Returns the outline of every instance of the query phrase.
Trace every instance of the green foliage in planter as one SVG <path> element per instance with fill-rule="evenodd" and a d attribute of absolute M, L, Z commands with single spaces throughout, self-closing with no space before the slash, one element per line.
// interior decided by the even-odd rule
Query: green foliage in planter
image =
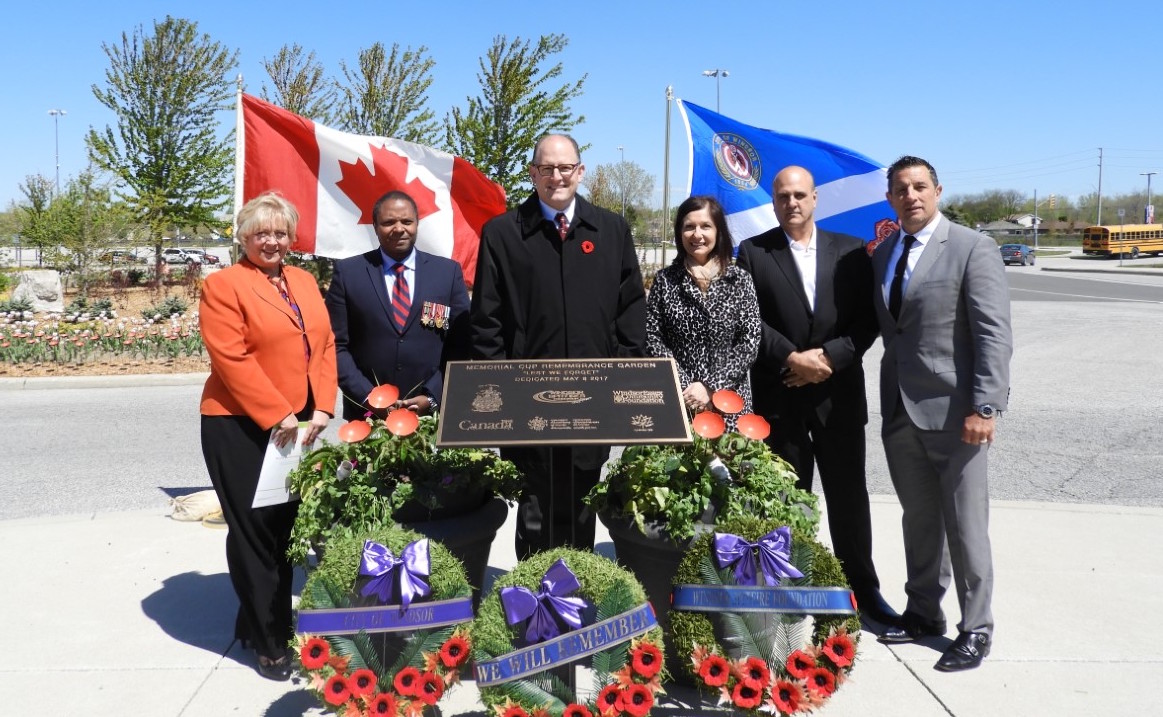
<path fill-rule="evenodd" d="M 158 304 L 146 308 L 141 310 L 142 317 L 148 320 L 158 316 L 164 319 L 173 316 L 179 316 L 186 313 L 188 309 L 188 304 L 179 297 L 170 295 Z"/>
<path fill-rule="evenodd" d="M 826 586 L 849 587 L 839 561 L 828 548 L 814 539 L 814 534 L 793 529 L 791 562 L 804 574 L 804 578 L 787 580 L 783 584 L 790 586 Z M 678 611 L 671 611 L 672 643 L 682 656 L 688 655 L 695 645 L 709 647 L 721 642 L 707 613 Z M 674 578 L 674 584 L 708 584 L 707 563 L 712 562 L 714 533 L 707 533 L 696 539 L 691 549 L 681 562 Z M 716 532 L 735 534 L 753 542 L 772 530 L 783 527 L 786 523 L 745 516 L 721 521 L 716 524 Z M 816 618 L 811 641 L 821 644 L 826 640 L 832 628 L 844 624 L 853 640 L 857 640 L 860 633 L 859 615 L 845 616 L 822 615 Z M 712 566 L 725 584 L 732 584 L 733 580 L 727 576 L 734 569 L 715 570 L 716 566 Z"/>
<path fill-rule="evenodd" d="M 305 455 L 289 477 L 291 489 L 302 498 L 287 553 L 293 562 L 305 563 L 309 547 L 328 540 L 341 525 L 359 529 L 392 524 L 395 513 L 406 505 L 419 505 L 431 510 L 441 508 L 444 499 L 478 492 L 482 499 L 495 496 L 511 501 L 519 496 L 523 479 L 515 465 L 489 450 L 473 448 L 436 448 L 435 441 L 438 419 L 433 416 L 420 417 L 418 429 L 409 436 L 397 436 L 388 431 L 382 420 L 368 419 L 373 426 L 370 436 L 357 443 L 327 443 Z M 340 468 L 352 463 L 350 470 Z"/>
<path fill-rule="evenodd" d="M 819 525 L 818 501 L 815 494 L 796 488 L 796 473 L 788 463 L 771 452 L 764 442 L 752 440 L 738 433 L 728 433 L 713 441 L 698 437 L 689 445 L 651 445 L 627 447 L 619 459 L 610 465 L 607 479 L 595 486 L 585 501 L 596 510 L 631 516 L 641 531 L 646 532 L 645 523 L 658 524 L 676 542 L 694 537 L 696 524 L 710 510 L 721 520 L 745 516 L 757 516 L 815 535 Z"/>

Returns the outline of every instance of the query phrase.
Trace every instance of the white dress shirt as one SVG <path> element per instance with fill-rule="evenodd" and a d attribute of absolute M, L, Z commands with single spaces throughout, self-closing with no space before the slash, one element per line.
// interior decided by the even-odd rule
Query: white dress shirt
<path fill-rule="evenodd" d="M 932 220 L 924 227 L 913 235 L 916 240 L 911 247 L 902 283 L 902 298 L 907 295 L 908 284 L 912 273 L 928 241 L 934 233 L 936 227 L 942 218 L 942 214 L 938 211 Z M 886 307 L 889 303 L 889 297 L 896 264 L 901 255 L 906 233 L 901 228 L 901 234 L 889 257 L 882 287 L 882 292 Z"/>
<path fill-rule="evenodd" d="M 789 246 L 792 257 L 799 271 L 804 290 L 809 306 L 813 312 L 815 308 L 817 264 L 817 230 L 813 224 L 812 234 L 806 246 L 802 245 L 788 236 Z"/>
<path fill-rule="evenodd" d="M 409 295 L 409 304 L 415 295 L 415 282 L 416 252 L 413 247 L 406 258 L 401 262 L 387 255 L 381 247 L 380 251 L 383 261 L 383 272 L 387 294 L 390 303 L 396 279 L 394 267 L 398 263 L 405 264 L 404 274 Z"/>

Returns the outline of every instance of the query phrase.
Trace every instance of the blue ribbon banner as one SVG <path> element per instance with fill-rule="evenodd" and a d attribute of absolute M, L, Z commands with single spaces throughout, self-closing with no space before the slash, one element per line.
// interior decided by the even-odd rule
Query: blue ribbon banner
<path fill-rule="evenodd" d="M 550 640 L 515 651 L 485 662 L 477 662 L 474 669 L 477 687 L 496 685 L 525 677 L 592 654 L 630 640 L 647 632 L 658 625 L 652 607 L 646 603 L 631 610 L 586 627 L 571 631 Z"/>
<path fill-rule="evenodd" d="M 324 609 L 301 609 L 298 614 L 296 629 L 297 634 L 321 634 L 325 635 L 352 634 L 362 631 L 373 633 L 416 630 L 433 628 L 456 624 L 474 619 L 471 598 L 465 597 L 431 602 L 413 602 L 409 608 L 403 609 L 401 605 Z"/>
<path fill-rule="evenodd" d="M 818 614 L 851 615 L 857 612 L 851 590 L 838 587 L 778 587 L 727 585 L 679 585 L 674 588 L 672 596 L 672 608 L 676 610 L 699 612 L 767 612 L 797 614 Z"/>

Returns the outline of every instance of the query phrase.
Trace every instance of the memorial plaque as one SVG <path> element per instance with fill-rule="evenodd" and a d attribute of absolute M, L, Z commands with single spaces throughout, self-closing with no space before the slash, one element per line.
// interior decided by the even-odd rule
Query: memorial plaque
<path fill-rule="evenodd" d="M 472 446 L 684 443 L 692 440 L 675 364 L 672 359 L 557 359 L 549 360 L 460 361 L 447 364 L 437 446 Z"/>

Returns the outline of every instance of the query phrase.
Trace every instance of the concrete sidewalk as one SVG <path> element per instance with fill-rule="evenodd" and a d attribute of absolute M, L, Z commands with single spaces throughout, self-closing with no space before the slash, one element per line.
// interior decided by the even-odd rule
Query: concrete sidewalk
<path fill-rule="evenodd" d="M 7 584 L 0 596 L 6 647 L 0 654 L 0 693 L 5 696 L 0 714 L 33 714 L 50 704 L 102 717 L 117 715 L 216 717 L 229 714 L 280 717 L 321 712 L 303 682 L 275 683 L 260 678 L 252 668 L 252 656 L 231 643 L 235 601 L 226 572 L 222 531 L 170 520 L 159 510 L 0 521 L 0 539 L 9 546 Z M 998 626 L 994 651 L 979 670 L 947 675 L 931 669 L 948 638 L 887 649 L 866 632 L 860 642 L 858 666 L 824 711 L 834 717 L 885 715 L 921 717 L 1115 715 L 1141 713 L 1151 684 L 1163 674 L 1163 648 L 1153 624 L 1163 586 L 1163 509 L 1059 504 L 995 502 L 992 531 L 996 569 L 995 612 Z M 886 598 L 899 609 L 904 608 L 900 508 L 892 496 L 873 496 L 875 552 Z M 483 714 L 469 682 L 448 693 L 445 714 Z M 494 545 L 490 565 L 502 572 L 513 565 L 511 514 Z M 682 711 L 663 702 L 653 714 L 690 715 L 710 712 L 710 703 Z M 945 600 L 952 635 L 958 614 L 954 595 Z M 612 546 L 599 525 L 599 552 L 612 553 Z M 691 698 L 687 691 L 672 690 L 671 698 Z"/>

